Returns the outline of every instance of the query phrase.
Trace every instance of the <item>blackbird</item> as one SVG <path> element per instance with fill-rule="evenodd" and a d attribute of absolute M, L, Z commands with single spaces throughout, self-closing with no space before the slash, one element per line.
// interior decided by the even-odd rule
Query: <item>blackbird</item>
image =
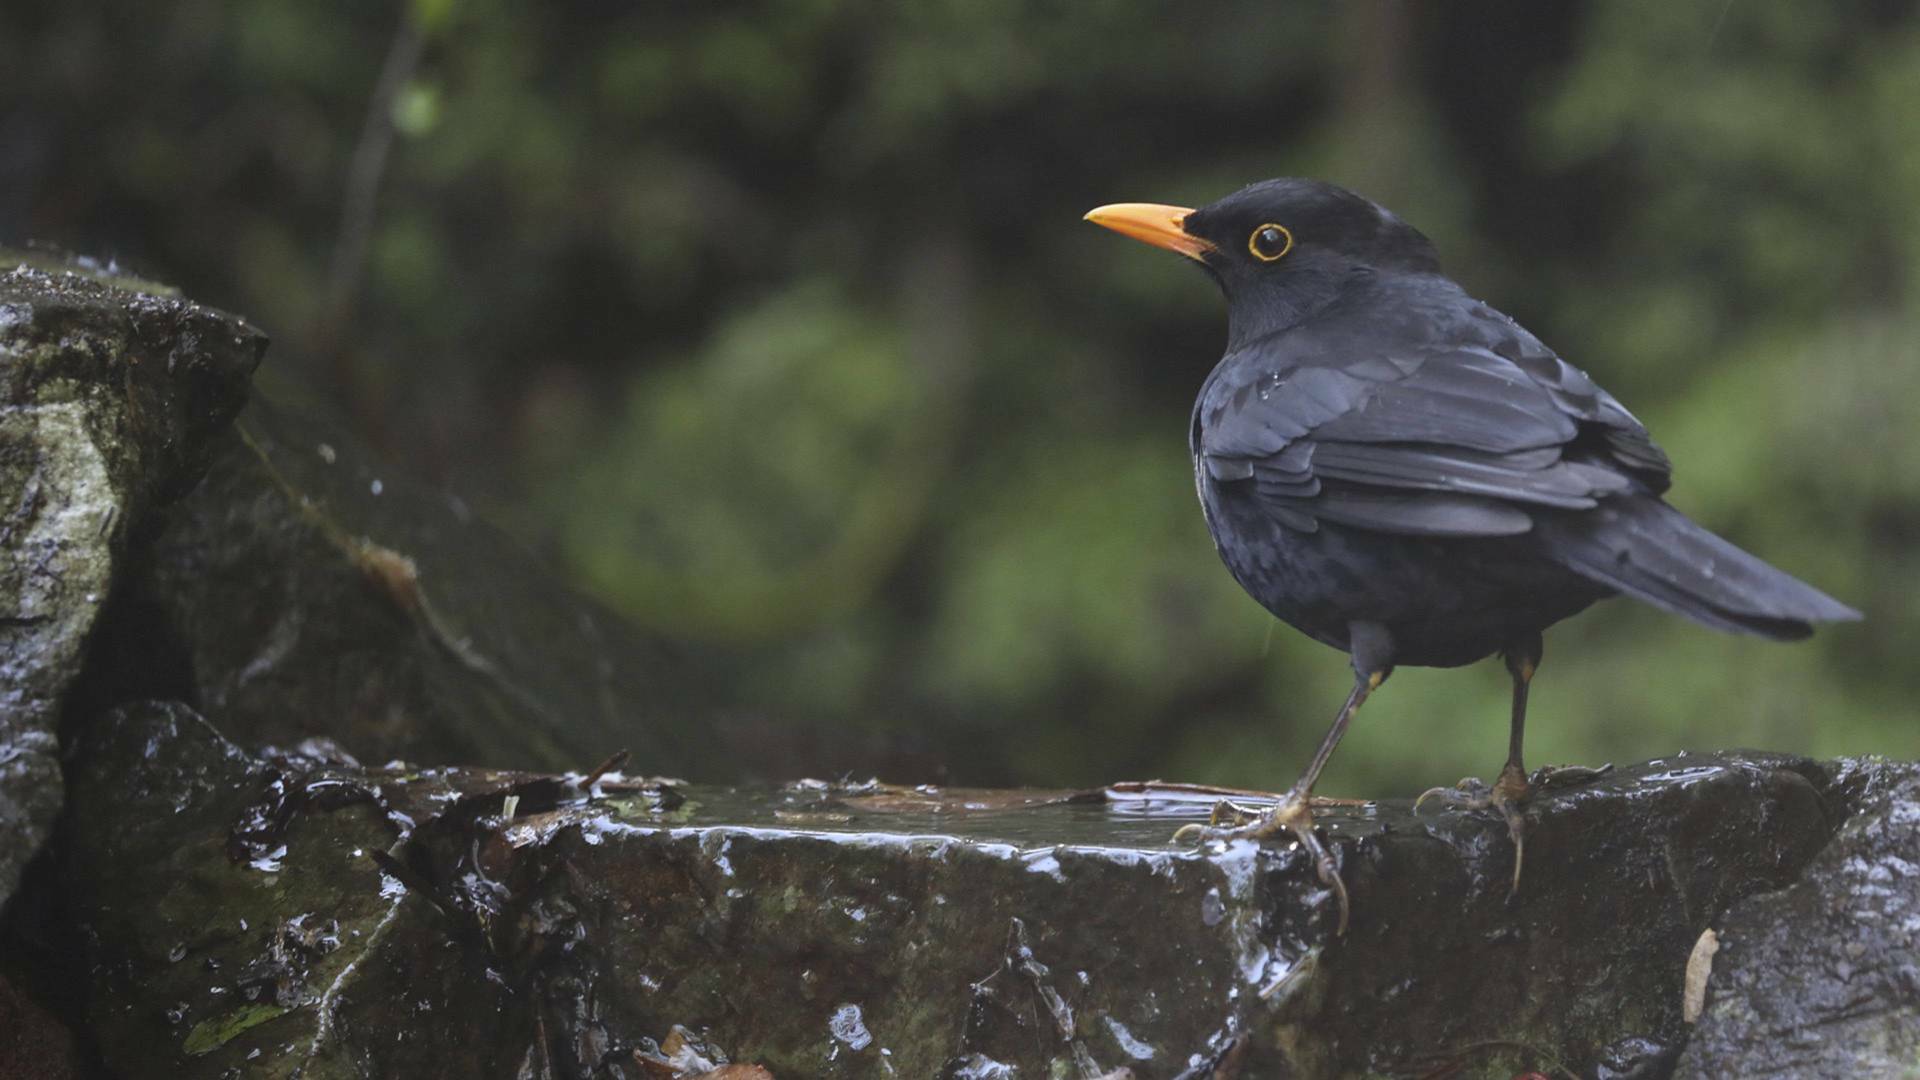
<path fill-rule="evenodd" d="M 1312 638 L 1351 654 L 1354 687 L 1303 774 L 1271 812 L 1242 827 L 1189 826 L 1182 835 L 1258 838 L 1289 829 L 1313 859 L 1321 880 L 1338 893 L 1341 931 L 1347 922 L 1347 894 L 1326 847 L 1316 838 L 1309 806 L 1313 785 L 1359 707 L 1398 665 L 1453 667 L 1500 653 L 1512 678 L 1511 740 L 1505 765 L 1492 789 L 1450 800 L 1502 811 L 1515 847 L 1513 887 L 1518 888 L 1525 830 L 1521 807 L 1533 790 L 1521 759 L 1528 686 L 1542 658 L 1542 630 L 1604 598 L 1624 594 L 1717 629 L 1781 640 L 1805 638 L 1815 622 L 1858 619 L 1859 613 L 1723 540 L 1665 503 L 1670 461 L 1626 407 L 1505 314 L 1475 299 L 1442 273 L 1435 248 L 1423 234 L 1371 200 L 1327 183 L 1302 178 L 1258 182 L 1199 210 L 1152 204 L 1108 204 L 1085 215 L 1091 222 L 1195 260 L 1219 283 L 1229 305 L 1226 352 L 1202 385 L 1190 419 L 1189 441 L 1199 499 L 1218 552 L 1237 583 L 1274 615 Z"/>

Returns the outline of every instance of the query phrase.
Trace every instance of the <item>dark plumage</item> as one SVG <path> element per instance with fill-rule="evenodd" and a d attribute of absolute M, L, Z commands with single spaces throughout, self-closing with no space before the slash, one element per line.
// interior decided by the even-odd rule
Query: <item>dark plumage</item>
<path fill-rule="evenodd" d="M 1282 179 L 1255 184 L 1199 210 L 1126 203 L 1093 211 L 1088 219 L 1196 259 L 1219 281 L 1230 307 L 1227 351 L 1200 390 L 1188 432 L 1200 502 L 1221 557 L 1238 582 L 1272 613 L 1309 636 L 1352 654 L 1357 685 L 1318 755 L 1280 808 L 1237 836 L 1292 829 L 1319 858 L 1323 877 L 1338 887 L 1327 853 L 1313 836 L 1306 797 L 1358 703 L 1398 665 L 1456 666 L 1502 652 L 1515 679 L 1513 734 L 1507 768 L 1487 800 L 1505 810 L 1518 845 L 1523 831 L 1516 807 L 1529 790 L 1519 759 L 1526 689 L 1539 658 L 1541 630 L 1603 598 L 1621 592 L 1719 629 L 1784 639 L 1805 637 L 1815 622 L 1859 618 L 1855 611 L 1715 536 L 1663 502 L 1671 464 L 1643 426 L 1619 402 L 1524 329 L 1441 274 L 1434 246 L 1417 230 L 1367 199 L 1320 181 Z"/>

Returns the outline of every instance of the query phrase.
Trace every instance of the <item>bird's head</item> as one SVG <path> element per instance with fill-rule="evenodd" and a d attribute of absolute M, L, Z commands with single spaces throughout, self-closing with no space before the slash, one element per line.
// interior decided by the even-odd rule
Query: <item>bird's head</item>
<path fill-rule="evenodd" d="M 1144 203 L 1111 204 L 1088 212 L 1086 220 L 1196 260 L 1216 279 L 1228 299 L 1234 339 L 1285 327 L 1332 301 L 1353 284 L 1381 273 L 1436 273 L 1440 266 L 1433 245 L 1416 229 L 1368 199 L 1331 184 L 1307 179 L 1284 178 L 1258 182 L 1199 209 Z"/>

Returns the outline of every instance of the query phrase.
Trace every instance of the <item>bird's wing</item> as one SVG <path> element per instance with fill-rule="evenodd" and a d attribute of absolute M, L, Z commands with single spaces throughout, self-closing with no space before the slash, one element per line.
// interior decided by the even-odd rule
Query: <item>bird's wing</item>
<path fill-rule="evenodd" d="M 1376 334 L 1288 334 L 1284 344 L 1269 339 L 1225 363 L 1197 405 L 1195 439 L 1204 469 L 1221 484 L 1244 485 L 1278 520 L 1292 527 L 1311 530 L 1322 519 L 1384 532 L 1440 536 L 1513 535 L 1533 527 L 1529 508 L 1591 509 L 1599 499 L 1637 487 L 1663 491 L 1669 472 L 1666 457 L 1629 413 L 1580 371 L 1566 364 L 1511 321 L 1488 308 L 1438 342 L 1430 337 L 1388 345 Z M 1341 355 L 1357 346 L 1372 350 L 1369 356 Z"/>
<path fill-rule="evenodd" d="M 1671 482 L 1671 460 L 1654 441 L 1645 427 L 1624 406 L 1580 370 L 1568 364 L 1515 321 L 1483 303 L 1473 310 L 1474 325 L 1486 339 L 1485 348 L 1510 362 L 1550 396 L 1560 410 L 1580 423 L 1585 433 L 1599 440 L 1598 450 L 1655 494 L 1665 493 Z"/>

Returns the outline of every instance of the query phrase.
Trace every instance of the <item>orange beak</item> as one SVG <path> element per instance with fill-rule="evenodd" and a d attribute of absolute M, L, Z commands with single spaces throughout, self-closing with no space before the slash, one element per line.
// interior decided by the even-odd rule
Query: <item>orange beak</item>
<path fill-rule="evenodd" d="M 1087 213 L 1084 219 L 1127 236 L 1183 255 L 1201 262 L 1207 253 L 1217 253 L 1217 248 L 1209 242 L 1189 234 L 1183 228 L 1183 222 L 1192 209 L 1174 206 L 1142 203 L 1123 203 L 1101 206 Z"/>

